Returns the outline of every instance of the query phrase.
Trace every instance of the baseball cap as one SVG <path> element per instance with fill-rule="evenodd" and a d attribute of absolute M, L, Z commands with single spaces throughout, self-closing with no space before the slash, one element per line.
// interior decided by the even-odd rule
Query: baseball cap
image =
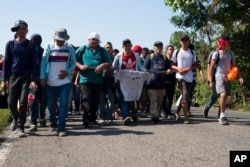
<path fill-rule="evenodd" d="M 138 52 L 142 51 L 142 47 L 139 45 L 137 44 L 132 47 L 132 51 L 137 52 Z"/>
<path fill-rule="evenodd" d="M 122 42 L 123 45 L 127 44 L 125 43 L 132 44 L 130 39 L 124 39 Z"/>
<path fill-rule="evenodd" d="M 225 33 L 226 34 L 222 34 L 220 38 L 228 41 L 232 41 L 232 39 L 231 39 L 229 34 Z"/>
<path fill-rule="evenodd" d="M 17 20 L 14 25 L 11 29 L 12 32 L 16 32 L 17 28 L 21 25 L 26 25 L 24 26 L 28 27 L 28 25 L 25 21 L 21 20 Z"/>
<path fill-rule="evenodd" d="M 189 36 L 187 34 L 183 34 L 181 37 L 181 40 L 185 39 L 189 40 Z"/>
<path fill-rule="evenodd" d="M 156 41 L 154 44 L 154 46 L 162 45 L 164 44 L 160 41 Z"/>
<path fill-rule="evenodd" d="M 99 34 L 95 32 L 91 32 L 88 36 L 88 39 L 95 39 L 99 41 L 100 42 L 101 42 L 100 37 L 100 35 Z"/>

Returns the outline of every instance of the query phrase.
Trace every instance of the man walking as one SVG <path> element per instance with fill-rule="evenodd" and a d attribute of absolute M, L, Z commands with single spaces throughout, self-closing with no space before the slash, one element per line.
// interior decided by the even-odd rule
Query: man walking
<path fill-rule="evenodd" d="M 77 62 L 76 64 L 80 71 L 80 86 L 82 91 L 83 99 L 83 112 L 84 110 L 83 119 L 83 124 L 85 127 L 89 127 L 93 124 L 96 124 L 97 114 L 98 109 L 100 92 L 102 87 L 103 81 L 103 70 L 109 68 L 112 64 L 111 59 L 108 53 L 104 48 L 99 45 L 100 41 L 100 36 L 97 32 L 93 32 L 89 34 L 88 39 L 89 43 L 86 45 L 80 47 L 76 52 L 76 58 Z"/>
<path fill-rule="evenodd" d="M 229 123 L 228 118 L 227 120 L 225 112 L 227 96 L 229 96 L 231 91 L 231 83 L 229 79 L 228 80 L 227 75 L 232 67 L 235 67 L 235 63 L 233 55 L 229 50 L 230 48 L 230 36 L 227 34 L 223 34 L 217 41 L 217 49 L 218 50 L 213 53 L 209 71 L 208 73 L 209 75 L 208 79 L 210 88 L 213 90 L 214 85 L 216 90 L 216 91 L 220 96 L 219 102 L 220 108 L 220 115 L 219 122 L 223 125 L 228 125 Z M 243 78 L 238 74 L 240 84 L 243 84 Z M 215 77 L 215 82 L 212 81 L 213 77 L 212 73 L 216 76 Z M 215 69 L 215 65 L 216 67 L 216 72 Z"/>
<path fill-rule="evenodd" d="M 65 28 L 60 28 L 55 31 L 54 38 L 54 43 L 48 44 L 43 55 L 42 61 L 41 72 L 40 76 L 41 86 L 45 87 L 47 81 L 47 95 L 48 99 L 47 103 L 49 112 L 49 119 L 50 123 L 49 127 L 49 131 L 54 131 L 57 126 L 57 132 L 60 137 L 67 136 L 66 129 L 65 131 L 66 123 L 65 118 L 67 117 L 68 109 L 69 94 L 71 89 L 72 74 L 75 67 L 76 62 L 75 57 L 74 48 L 66 42 L 70 38 Z M 59 98 L 59 115 L 58 122 L 56 118 L 55 107 L 57 104 L 58 96 Z"/>
<path fill-rule="evenodd" d="M 17 20 L 14 25 L 11 29 L 12 32 L 15 32 L 15 39 L 10 41 L 6 44 L 5 53 L 4 63 L 3 68 L 3 76 L 1 86 L 4 91 L 8 88 L 9 93 L 8 102 L 12 117 L 13 120 L 10 127 L 11 130 L 14 131 L 18 128 L 18 137 L 25 137 L 26 135 L 24 132 L 24 126 L 26 122 L 27 106 L 27 98 L 29 89 L 36 89 L 37 87 L 36 82 L 36 78 L 37 68 L 35 48 L 32 44 L 26 37 L 28 30 L 28 25 L 25 21 L 21 20 Z M 18 111 L 17 107 L 18 101 L 19 100 L 20 107 Z"/>

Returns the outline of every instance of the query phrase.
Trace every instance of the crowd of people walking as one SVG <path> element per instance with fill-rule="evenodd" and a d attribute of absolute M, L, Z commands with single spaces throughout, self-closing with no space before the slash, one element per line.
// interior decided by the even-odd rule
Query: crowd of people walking
<path fill-rule="evenodd" d="M 192 115 L 190 108 L 196 82 L 195 77 L 198 69 L 204 83 L 206 79 L 199 60 L 192 45 L 188 35 L 183 34 L 180 39 L 181 48 L 175 49 L 173 45 L 169 45 L 164 49 L 164 44 L 160 41 L 155 41 L 151 50 L 138 44 L 134 45 L 130 39 L 125 39 L 121 42 L 122 50 L 113 49 L 112 42 L 106 42 L 102 47 L 100 35 L 96 32 L 91 32 L 88 36 L 88 43 L 78 47 L 68 43 L 70 36 L 65 28 L 56 29 L 52 41 L 45 48 L 41 48 L 42 38 L 40 34 L 33 34 L 30 40 L 26 38 L 28 31 L 28 24 L 22 20 L 18 20 L 10 30 L 15 33 L 14 39 L 7 42 L 3 61 L 1 90 L 8 92 L 8 103 L 13 119 L 10 127 L 13 132 L 17 129 L 19 138 L 27 136 L 24 130 L 27 113 L 30 118 L 30 124 L 29 131 L 38 131 L 38 121 L 42 127 L 48 126 L 50 131 L 55 131 L 60 137 L 67 136 L 66 125 L 67 117 L 73 113 L 82 116 L 82 125 L 87 128 L 97 124 L 109 124 L 120 117 L 124 125 L 128 125 L 139 120 L 139 117 L 150 117 L 154 124 L 158 123 L 161 117 L 175 117 L 176 121 L 180 120 L 180 110 L 184 111 L 184 124 L 190 124 Z M 233 55 L 230 51 L 230 35 L 224 34 L 217 41 L 217 50 L 211 53 L 211 60 L 207 63 L 212 65 L 208 70 L 208 77 L 209 87 L 214 91 L 209 103 L 204 108 L 204 117 L 208 116 L 209 109 L 218 97 L 220 105 L 219 122 L 223 125 L 229 124 L 224 110 L 226 99 L 230 92 L 230 81 L 226 78 L 232 66 L 236 66 Z M 172 111 L 176 85 L 180 89 L 181 99 L 176 111 Z M 32 104 L 28 103 L 28 95 L 31 91 L 35 92 L 35 98 Z M 238 72 L 241 85 L 243 80 Z"/>

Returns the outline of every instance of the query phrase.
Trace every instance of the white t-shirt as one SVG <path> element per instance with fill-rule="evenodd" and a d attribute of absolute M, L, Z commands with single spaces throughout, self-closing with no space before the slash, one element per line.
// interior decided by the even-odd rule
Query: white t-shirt
<path fill-rule="evenodd" d="M 146 72 L 135 71 L 123 70 L 118 70 L 115 76 L 120 82 L 120 87 L 124 97 L 124 101 L 134 101 L 139 100 L 144 82 L 148 79 L 150 79 L 153 75 L 153 74 Z"/>
<path fill-rule="evenodd" d="M 66 70 L 66 66 L 69 54 L 68 51 L 68 49 L 66 49 L 66 45 L 62 46 L 63 47 L 59 47 L 56 45 L 55 44 L 53 48 L 51 48 L 51 54 L 49 57 L 49 68 L 48 79 L 47 81 L 48 85 L 53 86 L 60 86 L 71 82 L 68 77 L 66 77 L 63 79 L 59 79 L 58 75 L 59 75 L 61 70 Z"/>
<path fill-rule="evenodd" d="M 175 63 L 177 62 L 177 66 L 181 68 L 191 67 L 193 63 L 197 61 L 197 58 L 195 53 L 193 50 L 193 55 L 190 49 L 186 50 L 180 49 L 177 56 L 176 53 L 177 51 L 176 49 L 174 52 L 171 60 Z M 182 75 L 178 72 L 176 72 L 176 78 L 178 79 L 182 79 L 186 81 L 187 82 L 192 82 L 193 80 L 193 71 L 191 70 L 186 73 L 187 74 Z M 177 59 L 176 60 L 176 55 L 177 57 Z"/>

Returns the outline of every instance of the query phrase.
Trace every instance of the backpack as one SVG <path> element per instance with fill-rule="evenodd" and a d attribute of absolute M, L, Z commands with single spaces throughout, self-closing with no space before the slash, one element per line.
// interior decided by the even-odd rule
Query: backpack
<path fill-rule="evenodd" d="M 213 53 L 216 52 L 217 52 L 218 55 L 216 61 L 216 65 L 218 65 L 218 64 L 220 60 L 220 54 L 218 50 L 214 51 L 211 51 L 208 57 L 207 64 L 207 71 L 209 71 L 210 66 L 212 58 Z M 215 80 L 215 75 L 217 67 L 218 66 L 216 66 L 214 70 L 214 72 L 212 78 L 212 82 L 216 81 Z M 233 56 L 233 55 L 230 51 L 229 53 L 231 57 L 231 64 L 232 66 Z"/>

